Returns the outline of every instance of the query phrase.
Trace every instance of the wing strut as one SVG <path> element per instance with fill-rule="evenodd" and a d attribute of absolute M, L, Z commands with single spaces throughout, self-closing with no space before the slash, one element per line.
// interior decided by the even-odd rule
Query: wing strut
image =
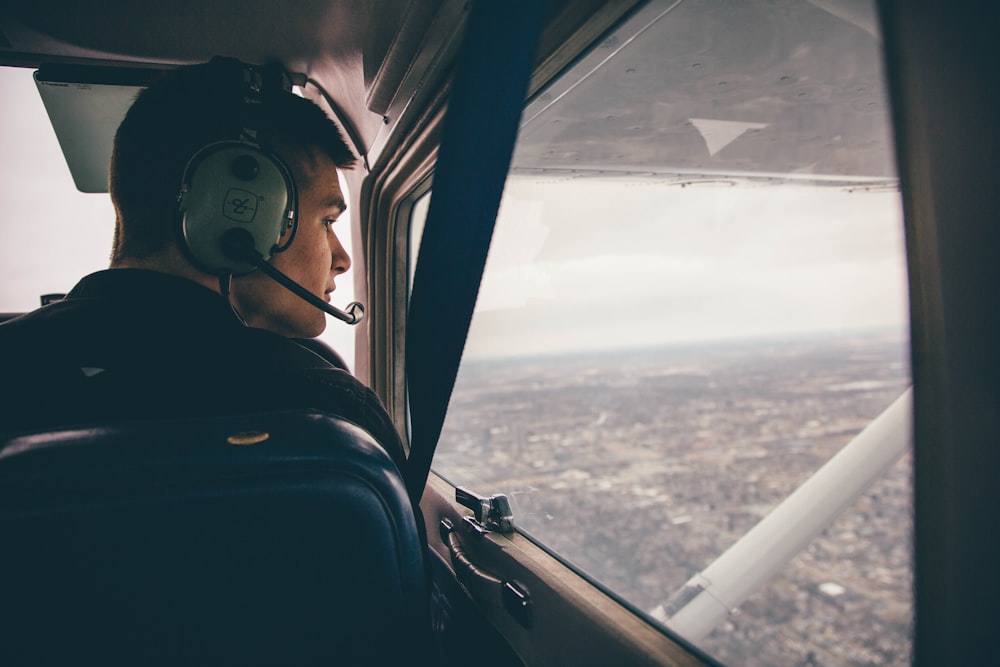
<path fill-rule="evenodd" d="M 665 604 L 653 610 L 652 615 L 688 641 L 697 642 L 775 575 L 860 496 L 912 447 L 913 429 L 912 389 L 907 389 L 902 395 L 804 483 L 708 567 L 695 575 Z"/>

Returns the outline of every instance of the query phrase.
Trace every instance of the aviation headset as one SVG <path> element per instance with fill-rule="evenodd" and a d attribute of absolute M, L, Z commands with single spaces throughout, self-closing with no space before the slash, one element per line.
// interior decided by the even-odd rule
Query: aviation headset
<path fill-rule="evenodd" d="M 291 83 L 287 73 L 278 66 L 255 67 L 232 59 L 216 57 L 209 66 L 239 68 L 243 78 L 243 116 L 238 139 L 213 142 L 201 148 L 190 158 L 185 167 L 178 196 L 181 236 L 190 258 L 202 269 L 219 277 L 221 291 L 228 298 L 230 279 L 258 269 L 312 305 L 349 324 L 358 324 L 364 313 L 363 305 L 356 302 L 349 304 L 346 311 L 335 308 L 290 279 L 269 262 L 275 254 L 288 248 L 294 239 L 297 226 L 298 198 L 295 182 L 287 165 L 275 154 L 264 149 L 257 140 L 257 117 L 266 94 L 277 87 L 290 93 Z"/>
<path fill-rule="evenodd" d="M 287 248 L 294 238 L 297 220 L 297 191 L 289 168 L 277 155 L 262 148 L 257 140 L 256 120 L 266 86 L 280 85 L 285 91 L 292 89 L 286 74 L 277 67 L 258 68 L 229 59 L 215 58 L 209 66 L 241 68 L 244 86 L 241 125 L 238 138 L 210 143 L 197 151 L 185 165 L 178 199 L 183 241 L 195 263 L 205 271 L 221 276 L 246 274 L 259 267 L 247 259 L 246 250 L 253 249 L 266 261 Z M 234 244 L 243 246 L 243 253 Z"/>

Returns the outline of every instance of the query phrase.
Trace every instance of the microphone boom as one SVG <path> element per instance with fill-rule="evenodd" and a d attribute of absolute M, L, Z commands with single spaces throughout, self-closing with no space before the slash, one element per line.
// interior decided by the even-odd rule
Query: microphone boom
<path fill-rule="evenodd" d="M 294 281 L 276 268 L 263 258 L 253 245 L 253 239 L 244 230 L 236 229 L 230 229 L 222 236 L 221 243 L 225 254 L 236 259 L 248 261 L 281 285 L 312 305 L 340 320 L 351 325 L 356 325 L 364 316 L 364 305 L 358 302 L 353 302 L 348 305 L 346 310 L 341 310 L 327 303 Z"/>

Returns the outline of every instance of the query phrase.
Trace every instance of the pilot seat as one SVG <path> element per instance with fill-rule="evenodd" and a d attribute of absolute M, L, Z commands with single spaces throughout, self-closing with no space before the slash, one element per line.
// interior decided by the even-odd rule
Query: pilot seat
<path fill-rule="evenodd" d="M 285 410 L 252 414 L 122 423 L 3 436 L 0 448 L 0 665 L 393 665 L 430 663 L 431 646 L 424 550 L 412 507 L 394 462 L 369 434 L 350 423 L 316 410 Z"/>

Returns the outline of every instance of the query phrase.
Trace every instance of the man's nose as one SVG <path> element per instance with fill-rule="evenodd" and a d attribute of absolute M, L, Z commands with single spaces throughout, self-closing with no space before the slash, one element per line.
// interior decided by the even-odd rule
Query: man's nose
<path fill-rule="evenodd" d="M 330 241 L 332 257 L 331 270 L 338 274 L 346 272 L 351 267 L 351 258 L 335 234 L 331 234 Z"/>

